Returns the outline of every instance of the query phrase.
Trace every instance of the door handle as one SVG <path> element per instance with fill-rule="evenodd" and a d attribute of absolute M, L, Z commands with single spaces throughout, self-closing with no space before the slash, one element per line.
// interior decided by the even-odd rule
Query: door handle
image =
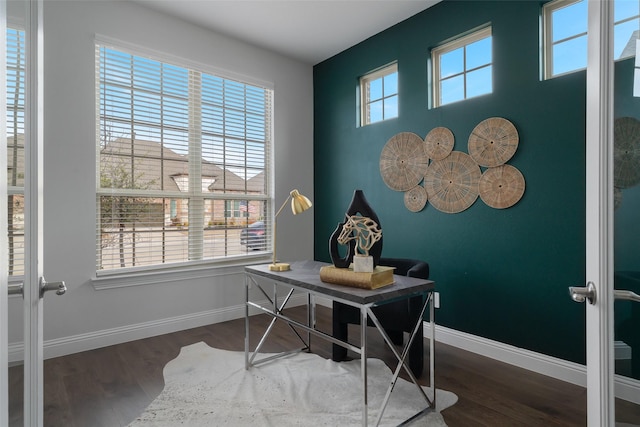
<path fill-rule="evenodd" d="M 628 290 L 614 290 L 614 298 L 617 299 L 624 300 L 628 300 L 636 302 L 640 302 L 640 295 Z"/>
<path fill-rule="evenodd" d="M 40 298 L 43 298 L 45 292 L 50 291 L 56 291 L 56 295 L 62 295 L 66 293 L 67 289 L 64 281 L 54 282 L 47 282 L 44 277 L 40 277 Z"/>
<path fill-rule="evenodd" d="M 569 292 L 572 299 L 576 302 L 582 303 L 583 302 L 588 301 L 588 303 L 594 305 L 596 301 L 596 288 L 593 282 L 588 282 L 587 287 L 569 287 Z"/>
<path fill-rule="evenodd" d="M 23 295 L 23 283 L 19 283 L 15 284 L 12 284 L 8 285 L 8 294 L 9 296 L 14 295 Z"/>

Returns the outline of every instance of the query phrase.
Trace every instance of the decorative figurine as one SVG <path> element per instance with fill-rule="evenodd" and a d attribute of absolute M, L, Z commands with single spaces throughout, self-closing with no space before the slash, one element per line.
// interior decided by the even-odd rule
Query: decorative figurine
<path fill-rule="evenodd" d="M 343 222 L 339 224 L 330 237 L 329 242 L 329 252 L 333 265 L 338 268 L 348 268 L 353 261 L 354 256 L 356 253 L 356 240 L 347 241 L 347 254 L 343 257 L 340 256 L 338 246 L 338 239 L 345 225 L 350 217 L 358 213 L 363 217 L 367 217 L 376 222 L 381 230 L 382 226 L 376 213 L 371 207 L 366 199 L 362 190 L 355 190 L 350 204 L 345 214 L 345 218 Z M 378 263 L 382 253 L 383 237 L 373 244 L 369 249 L 369 255 L 373 257 L 373 269 Z"/>
<path fill-rule="evenodd" d="M 373 261 L 373 257 L 369 255 L 369 251 L 374 244 L 382 238 L 382 231 L 376 222 L 370 218 L 356 215 L 351 215 L 343 226 L 342 231 L 337 239 L 339 244 L 344 245 L 351 241 L 356 241 L 353 265 L 354 272 L 373 272 L 374 268 Z"/>

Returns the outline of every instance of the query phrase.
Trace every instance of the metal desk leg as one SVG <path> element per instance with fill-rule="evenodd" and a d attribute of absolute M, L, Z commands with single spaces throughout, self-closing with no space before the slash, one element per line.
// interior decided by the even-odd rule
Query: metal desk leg
<path fill-rule="evenodd" d="M 249 296 L 250 280 L 245 274 L 245 369 L 248 370 L 249 368 L 249 306 L 248 301 L 249 303 Z"/>
<path fill-rule="evenodd" d="M 368 314 L 366 307 L 361 307 L 361 349 L 360 353 L 361 361 L 361 372 L 363 392 L 363 403 L 362 426 L 366 427 L 368 422 L 368 398 L 367 375 L 367 341 L 366 337 Z"/>
<path fill-rule="evenodd" d="M 430 343 L 430 386 L 433 392 L 432 405 L 435 410 L 436 404 L 436 398 L 435 375 L 435 314 L 434 293 L 430 292 L 428 295 L 430 307 L 429 315 L 430 331 L 430 335 L 429 339 Z"/>
<path fill-rule="evenodd" d="M 315 329 L 316 324 L 315 315 L 315 303 L 311 293 L 307 293 L 307 327 Z M 307 333 L 307 342 L 308 352 L 311 352 L 311 333 L 309 330 Z"/>

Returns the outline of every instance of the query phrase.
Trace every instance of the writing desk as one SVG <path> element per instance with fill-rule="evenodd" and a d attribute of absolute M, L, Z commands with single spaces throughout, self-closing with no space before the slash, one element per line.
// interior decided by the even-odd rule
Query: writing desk
<path fill-rule="evenodd" d="M 360 354 L 363 400 L 362 425 L 366 426 L 368 422 L 367 361 L 366 328 L 370 318 L 398 361 L 392 379 L 377 417 L 376 425 L 379 424 L 402 367 L 425 399 L 426 407 L 406 420 L 408 421 L 435 409 L 434 343 L 435 333 L 433 295 L 435 282 L 428 280 L 394 275 L 395 283 L 378 289 L 370 290 L 327 283 L 320 281 L 320 267 L 331 264 L 314 261 L 299 261 L 291 264 L 291 270 L 279 272 L 269 270 L 269 264 L 250 266 L 245 267 L 245 368 L 301 351 L 311 351 L 311 335 L 317 336 Z M 400 298 L 407 298 L 416 295 L 425 295 L 423 306 L 409 339 L 402 350 L 398 352 L 371 309 L 374 306 Z M 316 329 L 314 297 L 322 297 L 356 307 L 361 311 L 361 341 L 359 347 L 335 338 L 329 334 Z M 410 346 L 414 339 L 423 339 L 415 336 L 428 306 L 429 307 L 430 337 L 429 336 L 430 384 L 433 400 L 427 396 L 406 363 L 406 357 Z M 296 349 L 257 359 L 263 345 L 277 320 L 285 321 L 303 344 L 302 348 Z M 249 349 L 249 312 L 251 306 L 273 317 L 253 352 Z M 287 316 L 282 312 L 295 290 L 307 293 L 307 317 L 306 325 Z M 267 300 L 266 305 L 250 300 L 250 289 L 255 286 Z M 278 289 L 286 288 L 288 291 L 280 303 L 278 299 Z M 272 297 L 264 290 L 265 283 L 273 284 Z M 295 328 L 306 331 L 306 339 Z"/>

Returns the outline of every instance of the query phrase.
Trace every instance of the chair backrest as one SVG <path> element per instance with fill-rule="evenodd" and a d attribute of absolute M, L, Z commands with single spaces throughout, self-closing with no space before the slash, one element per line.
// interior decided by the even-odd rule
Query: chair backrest
<path fill-rule="evenodd" d="M 394 274 L 425 279 L 429 279 L 429 264 L 423 261 L 419 260 L 403 258 L 386 258 L 382 257 L 380 260 L 379 265 L 386 266 L 395 267 Z"/>

